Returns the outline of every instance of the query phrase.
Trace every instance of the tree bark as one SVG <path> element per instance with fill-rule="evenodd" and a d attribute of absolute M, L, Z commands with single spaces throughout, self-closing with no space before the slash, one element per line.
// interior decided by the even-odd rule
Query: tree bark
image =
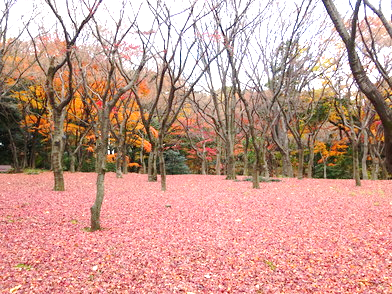
<path fill-rule="evenodd" d="M 221 143 L 221 139 L 218 135 L 217 138 L 217 147 L 216 162 L 215 169 L 216 175 L 221 175 L 221 152 L 222 148 Z"/>
<path fill-rule="evenodd" d="M 70 171 L 71 173 L 75 173 L 76 160 L 76 156 L 75 155 L 72 151 L 69 152 L 70 162 Z"/>
<path fill-rule="evenodd" d="M 166 182 L 166 170 L 164 157 L 163 148 L 160 147 L 158 153 L 159 162 L 160 170 L 161 185 L 161 189 L 162 191 L 166 191 L 167 187 Z"/>
<path fill-rule="evenodd" d="M 363 132 L 363 153 L 361 161 L 362 171 L 362 179 L 367 180 L 368 180 L 367 160 L 367 159 L 369 151 L 369 141 L 368 134 L 366 129 L 364 129 Z"/>
<path fill-rule="evenodd" d="M 117 148 L 116 165 L 116 178 L 123 178 L 123 171 L 122 173 L 123 165 L 123 160 L 125 160 L 125 157 L 123 153 L 124 146 L 123 146 L 125 142 L 124 134 L 120 131 L 120 136 Z"/>
<path fill-rule="evenodd" d="M 17 149 L 16 144 L 13 137 L 11 130 L 8 128 L 7 127 L 8 136 L 9 134 L 10 143 L 10 147 L 12 155 L 13 161 L 13 167 L 15 172 L 20 172 L 20 166 L 19 162 Z"/>
<path fill-rule="evenodd" d="M 371 175 L 371 179 L 373 180 L 377 180 L 378 179 L 379 169 L 379 161 L 377 156 L 375 153 L 374 148 L 375 148 L 372 144 L 370 147 L 370 153 L 372 161 Z"/>
<path fill-rule="evenodd" d="M 355 140 L 354 139 L 352 144 L 353 150 L 353 177 L 355 180 L 356 186 L 361 186 L 360 174 L 359 165 L 359 157 L 358 142 Z"/>
<path fill-rule="evenodd" d="M 100 219 L 102 203 L 103 203 L 105 186 L 104 185 L 106 169 L 106 160 L 108 145 L 109 121 L 109 113 L 102 113 L 106 110 L 102 110 L 100 117 L 101 124 L 100 127 L 101 140 L 99 142 L 96 149 L 96 157 L 97 162 L 96 169 L 97 169 L 96 196 L 95 201 L 92 207 L 90 208 L 91 212 L 91 231 L 96 231 L 101 229 Z"/>
<path fill-rule="evenodd" d="M 310 136 L 309 141 L 309 157 L 307 173 L 307 177 L 309 178 L 313 178 L 313 174 L 314 156 L 314 141 L 313 136 Z"/>
<path fill-rule="evenodd" d="M 53 118 L 54 128 L 52 138 L 52 148 L 51 157 L 52 167 L 54 174 L 54 191 L 64 191 L 65 189 L 62 162 L 63 158 L 64 146 L 64 132 L 63 128 L 65 116 L 65 110 L 64 108 L 59 111 L 57 109 L 53 109 Z"/>
<path fill-rule="evenodd" d="M 259 177 L 260 177 L 259 167 L 257 163 L 255 161 L 254 168 L 252 179 L 252 188 L 255 189 L 259 189 L 260 187 L 260 181 Z"/>
<path fill-rule="evenodd" d="M 302 145 L 303 144 L 298 144 L 298 175 L 298 179 L 303 179 L 304 161 L 304 149 Z"/>
<path fill-rule="evenodd" d="M 147 173 L 147 168 L 144 158 L 144 137 L 142 137 L 142 142 L 140 150 L 140 155 L 139 155 L 142 168 L 142 173 L 145 174 Z"/>
<path fill-rule="evenodd" d="M 151 142 L 152 147 L 151 151 L 149 155 L 148 162 L 148 181 L 151 182 L 156 182 L 157 180 L 157 170 L 156 166 L 157 160 L 157 148 L 155 143 Z"/>

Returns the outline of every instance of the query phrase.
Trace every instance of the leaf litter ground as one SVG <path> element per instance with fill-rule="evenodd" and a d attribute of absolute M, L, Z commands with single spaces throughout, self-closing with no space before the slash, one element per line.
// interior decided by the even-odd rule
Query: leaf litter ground
<path fill-rule="evenodd" d="M 229 181 L 220 176 L 185 175 L 168 177 L 168 191 L 160 192 L 160 182 L 148 183 L 146 175 L 129 174 L 118 180 L 112 172 L 106 175 L 106 193 L 101 217 L 104 230 L 93 233 L 86 232 L 83 228 L 89 225 L 89 209 L 95 198 L 95 173 L 65 173 L 67 192 L 52 192 L 53 176 L 50 172 L 37 175 L 0 174 L 0 293 L 286 293 L 392 293 L 392 181 L 363 181 L 361 187 L 355 187 L 353 180 L 284 179 L 280 182 L 262 183 L 259 190 L 251 189 L 251 183 L 242 181 Z"/>

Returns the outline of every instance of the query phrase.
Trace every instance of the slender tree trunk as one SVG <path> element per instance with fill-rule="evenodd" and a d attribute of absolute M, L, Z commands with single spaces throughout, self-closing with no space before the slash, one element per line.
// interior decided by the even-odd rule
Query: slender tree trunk
<path fill-rule="evenodd" d="M 78 151 L 78 164 L 76 168 L 76 169 L 79 173 L 82 169 L 83 164 L 85 156 L 85 152 L 82 153 L 80 149 Z"/>
<path fill-rule="evenodd" d="M 267 149 L 264 143 L 262 146 L 262 160 L 263 164 L 264 176 L 266 180 L 269 180 L 270 176 L 268 164 L 267 159 Z"/>
<path fill-rule="evenodd" d="M 91 212 L 91 231 L 96 231 L 101 229 L 100 218 L 101 213 L 101 209 L 104 197 L 104 187 L 105 173 L 106 172 L 100 171 L 97 176 L 97 180 L 96 185 L 97 186 L 96 199 L 94 205 L 90 208 Z"/>
<path fill-rule="evenodd" d="M 123 145 L 122 152 L 123 156 L 122 165 L 122 173 L 124 174 L 128 174 L 128 166 L 127 155 L 127 151 L 128 149 L 127 144 L 124 143 Z"/>
<path fill-rule="evenodd" d="M 207 165 L 205 155 L 204 153 L 201 157 L 201 173 L 202 175 L 206 175 L 207 174 L 206 171 L 206 167 Z"/>
<path fill-rule="evenodd" d="M 231 132 L 230 133 L 228 137 L 229 137 L 229 141 L 227 142 L 226 149 L 226 179 L 231 180 L 235 180 L 236 178 L 235 162 L 234 147 L 234 139 Z"/>
<path fill-rule="evenodd" d="M 122 178 L 123 176 L 122 170 L 123 164 L 123 156 L 121 142 L 120 141 L 118 148 L 117 146 L 116 166 L 116 178 Z M 121 141 L 121 139 L 119 140 Z"/>
<path fill-rule="evenodd" d="M 160 170 L 161 184 L 161 189 L 162 191 L 166 191 L 167 186 L 166 179 L 166 170 L 164 157 L 163 148 L 161 147 L 159 147 L 158 155 L 159 159 Z"/>
<path fill-rule="evenodd" d="M 355 180 L 356 186 L 361 186 L 360 175 L 359 164 L 358 143 L 354 138 L 353 142 L 352 147 L 353 145 L 353 176 Z"/>
<path fill-rule="evenodd" d="M 64 131 L 63 131 L 65 115 L 65 110 L 58 111 L 55 109 L 53 109 L 53 118 L 54 128 L 52 138 L 52 146 L 51 161 L 52 167 L 54 174 L 54 191 L 64 191 L 65 189 L 62 163 L 64 147 Z"/>
<path fill-rule="evenodd" d="M 157 180 L 157 172 L 156 168 L 157 156 L 157 148 L 155 143 L 152 143 L 152 149 L 149 155 L 148 162 L 148 181 L 151 182 L 156 182 Z"/>
<path fill-rule="evenodd" d="M 243 174 L 244 176 L 248 176 L 249 174 L 249 164 L 248 155 L 248 151 L 246 148 L 244 151 L 244 165 Z"/>
<path fill-rule="evenodd" d="M 327 160 L 323 161 L 323 175 L 324 179 L 327 179 L 327 161 L 325 161 Z"/>
<path fill-rule="evenodd" d="M 236 179 L 235 162 L 235 157 L 233 153 L 232 154 L 228 154 L 227 159 L 226 169 L 227 168 L 226 174 L 227 173 L 226 179 L 230 180 L 234 180 Z"/>
<path fill-rule="evenodd" d="M 29 152 L 28 143 L 29 142 L 28 135 L 25 134 L 24 136 L 23 151 L 23 155 L 22 159 L 23 159 L 21 164 L 21 168 L 22 170 L 26 168 L 28 165 L 29 160 L 28 156 Z"/>
<path fill-rule="evenodd" d="M 255 162 L 254 167 L 252 178 L 252 188 L 255 189 L 259 189 L 260 187 L 260 169 L 257 162 Z"/>
<path fill-rule="evenodd" d="M 30 156 L 28 164 L 29 167 L 34 169 L 36 166 L 36 154 L 37 142 L 37 138 L 39 133 L 37 127 L 32 136 L 31 142 L 30 155 Z M 38 118 L 38 121 L 40 121 L 40 118 Z"/>
<path fill-rule="evenodd" d="M 76 160 L 76 156 L 72 150 L 69 151 L 70 161 L 70 171 L 71 173 L 75 173 Z"/>
<path fill-rule="evenodd" d="M 16 144 L 13 137 L 11 130 L 8 128 L 7 127 L 8 136 L 9 134 L 10 143 L 10 147 L 12 155 L 13 163 L 13 167 L 15 172 L 20 172 L 20 166 L 19 162 L 17 149 Z"/>
<path fill-rule="evenodd" d="M 142 173 L 145 174 L 147 173 L 147 168 L 144 158 L 144 137 L 142 137 L 142 142 L 140 150 L 140 160 L 142 168 Z"/>
<path fill-rule="evenodd" d="M 363 147 L 362 164 L 362 179 L 367 180 L 368 178 L 367 163 L 367 159 L 369 151 L 369 140 L 367 130 L 366 132 L 366 128 L 363 132 L 364 137 L 363 138 L 364 140 Z"/>
<path fill-rule="evenodd" d="M 298 179 L 303 179 L 304 161 L 304 149 L 302 145 L 303 144 L 299 144 L 298 149 Z"/>
<path fill-rule="evenodd" d="M 125 119 L 124 122 L 121 123 L 119 133 L 118 143 L 117 147 L 116 166 L 116 177 L 118 178 L 122 178 L 123 176 L 123 171 L 122 173 L 123 167 L 123 161 L 125 160 L 124 149 L 126 133 L 124 130 L 125 126 Z"/>
<path fill-rule="evenodd" d="M 216 175 L 221 175 L 221 152 L 222 148 L 221 143 L 221 139 L 218 135 L 217 142 L 217 148 L 216 161 L 215 172 L 216 170 Z"/>
<path fill-rule="evenodd" d="M 314 141 L 312 136 L 309 141 L 309 156 L 308 167 L 307 174 L 308 178 L 313 178 L 313 174 L 314 156 Z"/>
<path fill-rule="evenodd" d="M 283 173 L 284 176 L 287 177 L 291 178 L 294 177 L 294 174 L 292 165 L 290 157 L 290 152 L 287 150 L 286 149 L 283 153 Z"/>
<path fill-rule="evenodd" d="M 377 180 L 378 179 L 379 169 L 379 162 L 378 158 L 375 153 L 374 150 L 375 146 L 374 148 L 373 144 L 371 145 L 370 146 L 370 153 L 372 161 L 371 175 L 371 179 L 373 180 Z"/>
<path fill-rule="evenodd" d="M 99 144 L 97 146 L 96 154 L 97 166 L 96 164 L 97 171 L 96 192 L 96 196 L 95 201 L 91 209 L 91 231 L 101 230 L 100 218 L 102 203 L 103 203 L 105 186 L 104 185 L 106 169 L 106 158 L 108 146 L 109 120 L 109 113 L 103 113 L 100 116 L 101 125 L 100 128 L 100 134 L 101 136 Z M 106 110 L 101 110 L 103 112 Z"/>
<path fill-rule="evenodd" d="M 244 154 L 244 165 L 243 174 L 244 176 L 248 176 L 249 174 L 249 166 L 248 153 L 249 143 L 249 139 L 247 135 L 245 139 Z"/>

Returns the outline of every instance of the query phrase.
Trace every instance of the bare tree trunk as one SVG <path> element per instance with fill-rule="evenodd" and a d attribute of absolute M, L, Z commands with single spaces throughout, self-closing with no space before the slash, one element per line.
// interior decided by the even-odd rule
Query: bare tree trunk
<path fill-rule="evenodd" d="M 142 173 L 145 174 L 147 173 L 147 168 L 144 158 L 144 136 L 142 136 L 142 141 L 140 151 L 140 160 L 142 168 Z"/>
<path fill-rule="evenodd" d="M 20 172 L 20 166 L 18 156 L 17 148 L 13 137 L 12 134 L 11 130 L 8 128 L 7 127 L 8 136 L 9 134 L 10 143 L 10 147 L 12 155 L 13 161 L 13 167 L 15 172 Z"/>
<path fill-rule="evenodd" d="M 254 167 L 252 179 L 252 188 L 255 189 L 259 189 L 260 187 L 260 178 L 259 180 L 260 174 L 259 167 L 257 162 L 255 162 Z"/>
<path fill-rule="evenodd" d="M 377 180 L 378 179 L 379 169 L 379 161 L 377 156 L 375 153 L 374 148 L 376 148 L 372 145 L 370 145 L 370 153 L 372 161 L 371 175 L 371 179 L 373 180 Z"/>
<path fill-rule="evenodd" d="M 104 192 L 105 188 L 104 185 L 106 169 L 106 158 L 108 146 L 109 120 L 109 114 L 104 114 L 100 116 L 101 125 L 100 128 L 101 140 L 97 146 L 96 153 L 97 159 L 97 163 L 96 167 L 97 171 L 97 179 L 96 186 L 97 188 L 95 201 L 92 207 L 90 208 L 91 212 L 91 231 L 101 230 L 100 219 L 101 209 L 104 197 Z"/>
<path fill-rule="evenodd" d="M 355 140 L 354 139 L 352 144 L 353 150 L 353 176 L 355 180 L 356 186 L 361 186 L 360 175 L 359 165 L 358 142 Z"/>
<path fill-rule="evenodd" d="M 122 152 L 123 156 L 122 165 L 122 173 L 124 174 L 128 174 L 128 169 L 127 152 L 127 144 L 124 143 L 123 145 Z"/>
<path fill-rule="evenodd" d="M 226 179 L 231 180 L 237 179 L 236 178 L 235 158 L 234 151 L 234 126 L 232 126 L 232 127 L 228 129 L 228 142 L 226 142 Z"/>
<path fill-rule="evenodd" d="M 226 166 L 227 170 L 226 172 L 227 174 L 226 179 L 231 180 L 235 180 L 236 178 L 235 163 L 235 159 L 234 152 L 229 152 L 231 153 L 227 155 L 227 162 Z"/>
<path fill-rule="evenodd" d="M 363 139 L 363 147 L 362 164 L 362 179 L 367 180 L 368 178 L 367 163 L 367 159 L 369 151 L 369 140 L 367 131 L 366 129 L 362 131 L 364 136 Z"/>
<path fill-rule="evenodd" d="M 312 135 L 309 139 L 309 157 L 307 173 L 308 178 L 313 178 L 313 174 L 314 156 L 314 140 Z"/>
<path fill-rule="evenodd" d="M 123 166 L 124 155 L 123 154 L 123 149 L 124 139 L 123 134 L 120 134 L 119 142 L 117 147 L 116 166 L 116 178 L 122 178 L 123 176 L 122 170 Z"/>
<path fill-rule="evenodd" d="M 244 163 L 243 174 L 244 176 L 248 176 L 249 174 L 249 163 L 248 156 L 249 142 L 249 138 L 247 134 L 246 135 L 245 139 L 244 154 Z"/>
<path fill-rule="evenodd" d="M 283 171 L 283 176 L 291 178 L 294 177 L 294 174 L 292 165 L 290 157 L 290 153 L 289 150 L 284 150 L 286 151 L 283 151 L 282 165 Z"/>
<path fill-rule="evenodd" d="M 327 179 L 327 162 L 325 161 L 323 161 L 323 175 L 324 179 Z"/>
<path fill-rule="evenodd" d="M 157 156 L 157 148 L 155 143 L 151 143 L 152 145 L 152 149 L 149 155 L 148 162 L 148 181 L 151 182 L 156 182 L 157 180 L 157 172 L 156 168 Z"/>
<path fill-rule="evenodd" d="M 202 175 L 206 175 L 208 173 L 206 172 L 207 166 L 206 168 L 207 164 L 206 160 L 205 155 L 204 153 L 201 157 L 201 173 Z"/>
<path fill-rule="evenodd" d="M 244 153 L 244 163 L 243 174 L 244 176 L 248 176 L 249 174 L 249 167 L 248 152 L 247 148 L 245 148 Z"/>
<path fill-rule="evenodd" d="M 70 171 L 71 173 L 75 173 L 76 160 L 76 156 L 75 155 L 72 151 L 72 150 L 69 151 L 70 163 Z"/>
<path fill-rule="evenodd" d="M 298 147 L 298 179 L 303 179 L 304 161 L 304 150 L 302 144 L 299 144 Z"/>
<path fill-rule="evenodd" d="M 267 156 L 267 149 L 264 143 L 262 146 L 262 160 L 263 164 L 264 176 L 266 180 L 269 180 L 269 176 L 270 177 L 268 164 L 266 156 Z"/>
<path fill-rule="evenodd" d="M 64 145 L 64 132 L 63 128 L 65 116 L 65 109 L 58 111 L 55 109 L 53 109 L 53 118 L 54 128 L 52 138 L 52 146 L 51 161 L 52 167 L 54 174 L 54 191 L 65 191 L 64 181 L 62 161 L 63 157 Z"/>
<path fill-rule="evenodd" d="M 166 186 L 167 188 L 166 181 L 166 170 L 164 157 L 163 148 L 161 147 L 159 147 L 158 155 L 160 168 L 161 186 L 161 190 L 164 191 L 166 191 Z"/>
<path fill-rule="evenodd" d="M 217 137 L 217 148 L 216 161 L 215 172 L 216 170 L 216 175 L 221 175 L 221 152 L 222 148 L 221 143 L 221 139 L 218 135 Z"/>

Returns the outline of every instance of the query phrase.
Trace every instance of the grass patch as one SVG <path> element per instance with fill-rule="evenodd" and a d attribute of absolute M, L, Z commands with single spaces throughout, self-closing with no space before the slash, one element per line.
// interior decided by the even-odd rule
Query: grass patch
<path fill-rule="evenodd" d="M 27 264 L 22 263 L 18 263 L 20 264 L 15 265 L 15 268 L 23 269 L 27 270 L 31 270 L 32 268 L 32 266 Z"/>
<path fill-rule="evenodd" d="M 273 262 L 268 260 L 264 260 L 264 262 L 272 271 L 276 271 L 277 267 Z"/>
<path fill-rule="evenodd" d="M 24 169 L 23 172 L 24 174 L 31 175 L 37 175 L 42 173 L 44 171 L 40 169 Z"/>

